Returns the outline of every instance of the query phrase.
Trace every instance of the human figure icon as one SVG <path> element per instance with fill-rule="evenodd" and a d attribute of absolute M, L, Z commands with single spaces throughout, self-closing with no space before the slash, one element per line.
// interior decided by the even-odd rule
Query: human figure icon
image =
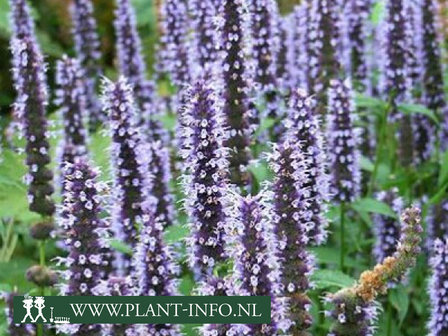
<path fill-rule="evenodd" d="M 28 317 L 30 317 L 30 322 L 33 322 L 34 320 L 34 319 L 31 313 L 31 309 L 33 308 L 33 298 L 31 297 L 26 297 L 26 295 L 22 301 L 23 303 L 23 308 L 26 309 L 26 314 L 22 320 L 21 323 L 25 323 Z"/>
<path fill-rule="evenodd" d="M 45 298 L 43 297 L 37 297 L 35 298 L 34 307 L 38 310 L 38 314 L 36 317 L 33 322 L 38 322 L 36 321 L 40 318 L 42 318 L 42 322 L 46 323 L 47 321 L 43 315 L 43 310 L 45 307 Z"/>

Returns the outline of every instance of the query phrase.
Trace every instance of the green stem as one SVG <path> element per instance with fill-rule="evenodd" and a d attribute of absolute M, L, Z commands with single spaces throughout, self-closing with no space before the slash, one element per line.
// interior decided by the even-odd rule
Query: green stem
<path fill-rule="evenodd" d="M 343 273 L 344 272 L 345 264 L 345 204 L 343 201 L 340 205 L 340 269 Z"/>
<path fill-rule="evenodd" d="M 387 305 L 387 329 L 386 334 L 387 336 L 391 336 L 392 326 L 392 311 L 390 302 L 388 300 Z"/>
<path fill-rule="evenodd" d="M 46 264 L 46 260 L 45 245 L 45 241 L 40 241 L 39 244 L 39 254 L 40 266 L 44 267 Z"/>

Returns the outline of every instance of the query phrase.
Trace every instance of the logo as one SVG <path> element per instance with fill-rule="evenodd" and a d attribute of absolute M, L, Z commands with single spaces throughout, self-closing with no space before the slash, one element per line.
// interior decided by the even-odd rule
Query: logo
<path fill-rule="evenodd" d="M 43 313 L 45 307 L 45 297 L 39 296 L 35 297 L 25 296 L 22 301 L 22 307 L 25 309 L 26 313 L 20 323 L 34 323 L 38 322 L 43 323 L 47 323 L 47 319 L 45 317 Z M 50 307 L 51 315 L 49 321 L 56 324 L 61 323 L 70 323 L 70 318 L 66 317 L 53 317 L 54 307 Z M 32 311 L 37 311 L 37 315 L 35 317 L 32 312 Z"/>

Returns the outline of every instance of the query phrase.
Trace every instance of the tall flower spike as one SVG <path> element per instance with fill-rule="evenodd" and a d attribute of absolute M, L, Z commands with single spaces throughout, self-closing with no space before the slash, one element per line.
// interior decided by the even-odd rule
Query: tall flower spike
<path fill-rule="evenodd" d="M 22 39 L 12 38 L 11 47 L 13 55 L 13 71 L 14 85 L 17 92 L 17 97 L 14 105 L 14 109 L 20 124 L 22 133 L 26 140 L 26 163 L 29 169 L 25 179 L 28 186 L 28 200 L 30 210 L 44 216 L 51 216 L 56 209 L 51 197 L 54 190 L 52 185 L 53 173 L 47 166 L 50 162 L 49 147 L 46 113 L 48 98 L 46 83 L 45 67 L 42 55 L 34 38 L 26 37 Z"/>
<path fill-rule="evenodd" d="M 192 73 L 195 78 L 204 70 L 210 70 L 212 66 L 216 63 L 217 57 L 217 42 L 218 35 L 216 31 L 214 19 L 216 16 L 217 8 L 213 0 L 188 0 L 188 9 L 192 16 L 193 35 L 192 40 L 192 49 L 190 53 L 192 58 Z"/>
<path fill-rule="evenodd" d="M 430 260 L 430 263 L 432 271 L 432 275 L 428 287 L 431 301 L 431 317 L 428 326 L 429 336 L 442 336 L 448 334 L 448 312 L 446 308 L 447 295 L 446 284 L 448 280 L 448 269 L 446 261 L 448 258 L 448 240 L 444 239 L 436 239 L 432 248 L 433 254 Z"/>
<path fill-rule="evenodd" d="M 86 74 L 84 79 L 86 95 L 86 109 L 88 112 L 90 130 L 94 130 L 104 118 L 101 114 L 101 107 L 96 92 L 98 80 L 101 73 L 99 62 L 101 57 L 99 37 L 97 31 L 97 24 L 94 15 L 94 9 L 91 0 L 76 0 L 72 2 L 71 10 L 71 14 L 73 25 L 72 32 L 74 39 L 76 52 L 82 68 Z"/>
<path fill-rule="evenodd" d="M 64 224 L 67 229 L 71 242 L 69 246 L 69 254 L 65 261 L 68 268 L 63 274 L 68 283 L 61 286 L 61 295 L 93 295 L 94 289 L 106 275 L 109 268 L 108 261 L 108 231 L 100 216 L 101 210 L 101 196 L 103 185 L 96 182 L 98 172 L 91 168 L 89 164 L 82 160 L 74 164 L 66 166 L 66 189 L 69 196 L 65 198 L 63 206 L 64 210 L 68 215 Z M 84 335 L 88 332 L 93 332 L 99 330 L 99 325 L 70 325 L 68 332 L 74 335 Z"/>
<path fill-rule="evenodd" d="M 10 15 L 10 19 L 12 30 L 12 34 L 13 38 L 17 39 L 21 39 L 26 38 L 31 39 L 36 44 L 35 31 L 35 26 L 30 13 L 30 9 L 28 5 L 26 0 L 9 0 L 10 5 L 11 9 Z"/>
<path fill-rule="evenodd" d="M 280 43 L 277 56 L 276 76 L 278 81 L 279 86 L 283 92 L 287 92 L 292 85 L 292 71 L 291 67 L 293 66 L 295 59 L 294 55 L 295 55 L 293 27 L 294 27 L 294 17 L 291 13 L 290 15 L 284 17 L 279 14 L 277 20 L 278 24 L 279 36 Z"/>
<path fill-rule="evenodd" d="M 175 220 L 174 197 L 171 191 L 170 182 L 172 178 L 170 168 L 170 154 L 168 149 L 159 141 L 155 142 L 152 142 L 148 144 L 151 159 L 149 163 L 149 171 L 153 176 L 153 183 L 151 193 L 157 200 L 157 204 L 155 213 L 155 217 L 159 219 L 165 223 L 165 225 L 169 226 L 173 224 Z"/>
<path fill-rule="evenodd" d="M 311 16 L 311 4 L 308 0 L 299 5 L 295 6 L 292 15 L 292 49 L 289 56 L 290 60 L 289 65 L 291 67 L 290 71 L 292 80 L 291 83 L 293 88 L 300 87 L 310 91 L 310 85 L 311 85 L 309 76 L 310 60 L 312 41 L 311 37 L 314 26 L 312 25 Z"/>
<path fill-rule="evenodd" d="M 152 81 L 146 80 L 146 65 L 143 57 L 141 40 L 138 34 L 135 13 L 130 0 L 117 0 L 117 8 L 115 13 L 116 17 L 114 22 L 117 38 L 117 50 L 120 74 L 127 78 L 133 89 L 135 100 L 139 108 L 139 113 L 137 117 L 137 124 L 141 126 L 145 123 L 145 129 L 147 129 L 147 135 L 150 140 L 158 140 L 163 139 L 166 134 L 163 130 L 161 123 L 154 118 L 157 113 L 155 84 Z"/>
<path fill-rule="evenodd" d="M 225 196 L 227 191 L 226 178 L 228 167 L 227 157 L 228 151 L 224 146 L 226 134 L 223 128 L 224 121 L 221 102 L 211 83 L 200 80 L 190 89 L 187 99 L 188 103 L 182 116 L 183 132 L 184 141 L 182 155 L 185 160 L 186 174 L 184 180 L 187 198 L 185 203 L 191 223 L 191 236 L 188 241 L 190 265 L 194 270 L 198 279 L 210 275 L 215 265 L 224 260 L 223 234 L 224 226 L 227 221 L 227 206 Z"/>
<path fill-rule="evenodd" d="M 443 240 L 448 239 L 448 200 L 442 200 L 441 202 L 431 207 L 427 217 L 427 223 L 428 243 L 427 241 L 428 250 L 431 251 L 433 246 L 436 239 L 440 239 Z"/>
<path fill-rule="evenodd" d="M 63 125 L 63 142 L 74 146 L 78 152 L 80 157 L 87 153 L 86 143 L 87 139 L 87 133 L 84 126 L 86 105 L 86 94 L 83 80 L 84 72 L 81 68 L 80 63 L 75 59 L 68 58 L 67 56 L 63 56 L 62 60 L 57 62 L 56 84 L 59 86 L 56 92 L 56 97 L 55 104 L 60 108 L 61 118 Z"/>
<path fill-rule="evenodd" d="M 378 305 L 374 300 L 381 294 L 386 294 L 387 290 L 387 285 L 392 281 L 398 281 L 404 276 L 408 269 L 414 266 L 416 258 L 420 251 L 419 244 L 421 240 L 420 236 L 422 232 L 420 212 L 418 208 L 412 207 L 407 209 L 402 213 L 401 220 L 402 225 L 400 242 L 398 242 L 396 251 L 393 255 L 386 258 L 381 264 L 377 264 L 373 270 L 366 271 L 361 274 L 359 281 L 353 287 L 345 288 L 330 296 L 326 299 L 333 305 L 333 310 L 328 314 L 333 318 L 334 322 L 331 328 L 329 335 L 334 336 L 373 336 L 375 329 L 373 325 L 376 318 Z"/>
<path fill-rule="evenodd" d="M 273 221 L 268 217 L 270 211 L 269 206 L 266 202 L 270 197 L 262 193 L 254 197 L 248 196 L 244 198 L 237 195 L 234 204 L 232 220 L 226 228 L 229 245 L 229 253 L 235 258 L 234 273 L 235 281 L 241 283 L 240 293 L 237 295 L 262 296 L 271 296 L 271 324 L 246 325 L 248 335 L 276 335 L 281 330 L 287 330 L 290 326 L 289 320 L 285 318 L 285 304 L 277 296 L 281 291 L 281 282 L 280 269 L 276 249 L 279 244 L 273 232 Z"/>
<path fill-rule="evenodd" d="M 231 175 L 231 181 L 239 186 L 248 186 L 251 181 L 250 173 L 246 170 L 251 158 L 250 145 L 250 138 L 253 131 L 251 124 L 254 117 L 248 98 L 248 66 L 244 57 L 246 40 L 247 40 L 247 19 L 243 7 L 243 0 L 223 0 L 219 10 L 219 15 L 222 20 L 220 27 L 220 44 L 222 52 L 222 66 L 223 72 L 222 77 L 223 81 L 224 113 L 228 130 L 229 137 L 226 142 L 226 146 L 231 149 L 231 155 L 229 159 Z"/>
<path fill-rule="evenodd" d="M 179 89 L 187 83 L 188 83 L 191 77 L 188 66 L 188 29 L 189 21 L 186 1 L 167 0 L 162 2 L 161 9 L 161 14 L 162 20 L 161 24 L 162 32 L 161 42 L 163 47 L 160 56 L 163 60 L 163 68 L 170 76 L 172 81 Z"/>
<path fill-rule="evenodd" d="M 171 296 L 177 294 L 176 286 L 177 286 L 176 278 L 179 272 L 177 265 L 175 265 L 172 252 L 164 243 L 163 238 L 163 228 L 165 224 L 159 221 L 151 214 L 144 214 L 142 217 L 142 232 L 140 236 L 140 240 L 137 246 L 133 261 L 134 274 L 133 275 L 137 282 L 138 295 L 149 296 Z M 145 335 L 179 335 L 179 331 L 176 325 L 162 324 L 147 325 L 141 328 L 146 330 Z"/>
<path fill-rule="evenodd" d="M 370 0 L 349 0 L 345 6 L 345 15 L 347 16 L 348 24 L 348 30 L 347 32 L 349 44 L 349 67 L 352 79 L 357 87 L 359 86 L 361 90 L 359 91 L 365 91 L 367 87 L 367 71 L 366 46 L 368 31 L 369 17 L 372 4 Z"/>
<path fill-rule="evenodd" d="M 273 224 L 275 233 L 278 240 L 278 259 L 280 260 L 282 276 L 281 281 L 284 288 L 284 294 L 288 299 L 288 307 L 289 317 L 294 323 L 290 332 L 294 334 L 307 335 L 307 329 L 311 326 L 312 318 L 309 309 L 311 301 L 306 292 L 310 289 L 309 278 L 313 268 L 313 260 L 306 250 L 309 239 L 309 233 L 314 227 L 312 220 L 313 214 L 310 210 L 309 193 L 307 186 L 309 180 L 308 161 L 300 147 L 299 142 L 292 138 L 274 147 L 270 160 L 271 167 L 274 172 L 274 180 L 272 185 L 273 205 Z"/>
<path fill-rule="evenodd" d="M 103 106 L 109 117 L 110 131 L 112 139 L 111 151 L 114 180 L 113 228 L 118 239 L 131 246 L 135 246 L 137 241 L 137 224 L 140 220 L 144 210 L 152 212 L 156 208 L 155 199 L 150 194 L 152 183 L 152 177 L 148 175 L 149 159 L 144 145 L 143 138 L 137 125 L 138 119 L 131 87 L 125 78 L 121 77 L 115 84 L 106 80 L 103 90 Z M 123 260 L 118 260 L 125 263 L 118 268 L 126 268 L 130 266 L 127 257 Z"/>
<path fill-rule="evenodd" d="M 204 281 L 199 284 L 197 292 L 201 296 L 229 296 L 236 295 L 235 293 L 238 291 L 237 284 L 233 283 L 231 277 L 227 277 L 223 279 L 215 276 L 210 276 Z M 227 324 L 206 324 L 199 328 L 199 334 L 203 336 L 226 336 L 229 331 L 234 330 L 234 326 Z"/>
<path fill-rule="evenodd" d="M 324 113 L 325 103 L 327 98 L 325 92 L 329 85 L 330 79 L 337 78 L 341 69 L 341 65 L 337 54 L 340 41 L 340 30 L 339 11 L 341 8 L 341 0 L 312 0 L 311 4 L 310 15 L 309 55 L 308 62 L 309 71 L 308 75 L 309 81 L 309 88 L 311 92 L 317 94 L 318 108 L 319 112 Z"/>
<path fill-rule="evenodd" d="M 111 276 L 106 280 L 101 281 L 100 284 L 95 287 L 92 293 L 97 296 L 132 296 L 137 295 L 136 289 L 133 285 L 133 281 L 131 277 L 121 277 Z M 127 324 L 120 324 L 114 325 L 110 324 L 102 325 L 101 335 L 105 336 L 114 335 L 134 335 L 137 329 L 135 325 Z"/>
<path fill-rule="evenodd" d="M 355 128 L 354 124 L 355 120 L 353 96 L 351 85 L 349 81 L 335 80 L 330 81 L 328 112 L 328 135 L 327 133 L 328 144 L 330 179 L 330 193 L 333 200 L 339 203 L 353 201 L 359 196 L 360 192 L 361 173 L 359 163 L 359 153 L 358 149 L 359 139 L 359 129 Z"/>
<path fill-rule="evenodd" d="M 396 249 L 396 245 L 400 237 L 400 222 L 395 218 L 379 214 L 375 214 L 373 219 L 374 225 L 374 232 L 376 240 L 374 250 L 375 257 L 378 263 L 394 253 Z M 376 199 L 389 205 L 395 213 L 400 214 L 404 207 L 403 199 L 397 195 L 397 190 L 391 190 L 386 192 L 384 191 L 378 193 Z"/>
<path fill-rule="evenodd" d="M 328 191 L 329 185 L 328 177 L 326 173 L 326 158 L 323 139 L 319 118 L 315 109 L 315 103 L 312 98 L 308 96 L 304 90 L 299 89 L 292 92 L 289 101 L 289 109 L 287 119 L 285 123 L 288 130 L 286 137 L 292 143 L 300 143 L 301 149 L 307 160 L 307 170 L 306 174 L 307 180 L 303 187 L 308 190 L 307 201 L 309 205 L 307 216 L 307 224 L 309 228 L 307 235 L 311 243 L 319 245 L 325 242 L 327 237 L 326 230 L 328 223 L 324 215 L 326 208 L 325 204 L 329 199 Z"/>
<path fill-rule="evenodd" d="M 249 9 L 250 13 L 251 35 L 251 53 L 254 59 L 254 81 L 259 87 L 260 92 L 266 102 L 266 110 L 265 114 L 272 117 L 277 117 L 281 114 L 279 110 L 280 98 L 277 92 L 277 85 L 276 68 L 277 64 L 276 59 L 279 47 L 278 24 L 278 6 L 276 0 L 256 0 L 250 2 Z"/>

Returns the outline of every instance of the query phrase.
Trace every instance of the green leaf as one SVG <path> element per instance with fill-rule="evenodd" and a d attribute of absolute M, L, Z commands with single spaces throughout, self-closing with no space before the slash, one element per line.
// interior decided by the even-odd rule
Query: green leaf
<path fill-rule="evenodd" d="M 273 126 L 274 126 L 277 121 L 275 118 L 271 118 L 267 117 L 262 119 L 260 125 L 255 132 L 254 137 L 255 138 L 262 134 Z"/>
<path fill-rule="evenodd" d="M 443 199 L 447 196 L 446 195 L 448 188 L 448 182 L 441 187 L 440 188 L 436 194 L 429 200 L 429 203 L 433 205 L 436 204 L 440 203 L 442 199 Z"/>
<path fill-rule="evenodd" d="M 370 159 L 365 156 L 362 155 L 360 159 L 360 165 L 362 170 L 370 172 L 373 172 L 374 168 L 374 164 L 373 163 Z"/>
<path fill-rule="evenodd" d="M 111 239 L 110 242 L 110 246 L 114 249 L 124 254 L 131 255 L 133 254 L 133 249 L 129 246 L 123 242 L 116 239 Z"/>
<path fill-rule="evenodd" d="M 376 213 L 395 218 L 397 218 L 397 214 L 393 211 L 389 205 L 383 202 L 370 198 L 362 198 L 353 203 L 352 206 L 356 211 L 361 212 L 365 212 Z"/>
<path fill-rule="evenodd" d="M 365 108 L 369 108 L 382 111 L 387 107 L 387 103 L 380 99 L 369 96 L 359 93 L 357 93 L 355 97 L 355 101 L 356 107 Z"/>
<path fill-rule="evenodd" d="M 174 225 L 167 227 L 165 230 L 165 234 L 164 238 L 167 243 L 173 243 L 181 241 L 186 237 L 189 235 L 189 230 L 187 226 L 185 225 Z"/>
<path fill-rule="evenodd" d="M 317 270 L 312 274 L 311 279 L 312 281 L 318 289 L 327 289 L 333 287 L 343 288 L 352 286 L 355 282 L 354 279 L 338 270 L 327 270 Z"/>
<path fill-rule="evenodd" d="M 403 322 L 406 316 L 409 306 L 409 296 L 406 290 L 403 286 L 399 286 L 395 288 L 390 290 L 389 295 L 389 299 L 393 307 L 397 310 L 400 322 L 400 324 Z"/>
<path fill-rule="evenodd" d="M 371 15 L 371 22 L 376 26 L 379 24 L 383 16 L 385 8 L 385 4 L 384 1 L 376 1 L 373 7 Z"/>
<path fill-rule="evenodd" d="M 340 252 L 339 248 L 323 247 L 314 247 L 309 250 L 316 256 L 319 263 L 329 265 L 339 265 L 340 259 Z M 361 264 L 356 260 L 346 255 L 345 264 L 349 267 L 357 268 Z"/>
<path fill-rule="evenodd" d="M 179 290 L 182 295 L 191 295 L 191 293 L 193 289 L 195 284 L 193 279 L 191 275 L 189 274 L 185 274 L 187 275 L 183 276 L 180 282 L 179 286 Z"/>
<path fill-rule="evenodd" d="M 447 151 L 441 155 L 441 164 L 440 171 L 438 179 L 438 185 L 441 186 L 447 182 L 448 182 L 448 151 Z"/>
<path fill-rule="evenodd" d="M 430 110 L 424 106 L 419 104 L 398 104 L 398 109 L 402 112 L 406 114 L 421 114 L 426 116 L 432 120 L 435 122 L 433 123 L 439 124 L 439 122 L 436 116 L 433 111 Z"/>

